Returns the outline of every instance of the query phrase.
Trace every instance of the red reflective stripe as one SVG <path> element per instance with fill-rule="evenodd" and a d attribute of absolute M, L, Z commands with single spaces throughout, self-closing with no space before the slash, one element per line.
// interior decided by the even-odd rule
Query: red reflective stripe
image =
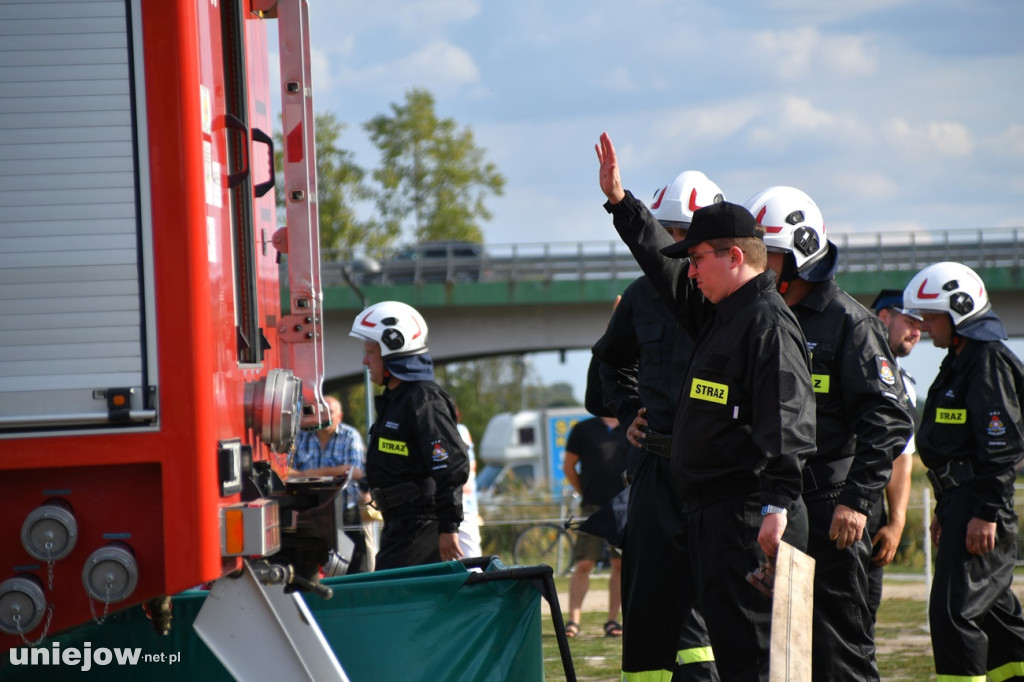
<path fill-rule="evenodd" d="M 924 292 L 924 288 L 927 283 L 927 278 L 921 284 L 918 291 L 918 297 L 922 299 L 934 299 L 938 298 L 939 294 L 938 292 L 931 294 Z"/>
<path fill-rule="evenodd" d="M 667 190 L 667 186 L 664 188 L 662 188 L 655 201 L 652 205 L 651 210 L 657 210 L 660 206 L 665 194 Z"/>

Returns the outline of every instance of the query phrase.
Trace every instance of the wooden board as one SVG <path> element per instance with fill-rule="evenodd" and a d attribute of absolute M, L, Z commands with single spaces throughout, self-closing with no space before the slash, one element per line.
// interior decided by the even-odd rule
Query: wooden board
<path fill-rule="evenodd" d="M 812 634 L 814 559 L 806 554 L 782 541 L 779 547 L 775 570 L 770 656 L 770 682 L 811 682 L 811 654 Z"/>

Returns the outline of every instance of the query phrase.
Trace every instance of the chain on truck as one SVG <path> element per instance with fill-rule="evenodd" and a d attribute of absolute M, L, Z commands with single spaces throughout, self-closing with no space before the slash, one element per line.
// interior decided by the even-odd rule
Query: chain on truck
<path fill-rule="evenodd" d="M 318 565 L 343 541 L 338 483 L 324 480 L 285 485 L 281 480 L 296 432 L 330 422 L 321 391 L 324 368 L 308 15 L 305 0 L 111 0 L 107 2 L 0 3 L 5 65 L 0 71 L 0 233 L 5 237 L 0 266 L 0 495 L 5 503 L 0 530 L 0 652 L 127 607 L 230 576 L 247 575 L 260 591 L 273 582 L 317 590 Z M 276 21 L 279 40 L 284 176 L 275 178 L 267 23 Z M 274 187 L 281 185 L 285 199 L 286 227 L 278 228 Z M 287 263 L 288 310 L 282 310 L 281 292 L 283 262 Z"/>

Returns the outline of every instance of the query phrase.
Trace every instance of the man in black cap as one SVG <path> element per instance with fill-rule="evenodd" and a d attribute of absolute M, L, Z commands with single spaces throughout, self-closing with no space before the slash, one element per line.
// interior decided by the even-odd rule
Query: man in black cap
<path fill-rule="evenodd" d="M 891 478 L 885 489 L 884 503 L 881 498 L 873 507 L 868 519 L 866 529 L 871 539 L 873 550 L 870 563 L 867 569 L 869 585 L 867 598 L 873 625 L 875 622 L 882 595 L 883 567 L 892 562 L 898 549 L 905 522 L 911 487 L 912 457 L 917 448 L 912 434 L 903 452 L 894 459 Z M 888 345 L 896 360 L 908 405 L 911 409 L 916 408 L 917 400 L 914 380 L 899 364 L 899 358 L 906 357 L 920 340 L 922 318 L 915 311 L 905 309 L 903 305 L 903 294 L 902 290 L 886 289 L 880 292 L 871 306 L 888 330 Z"/>
<path fill-rule="evenodd" d="M 617 230 L 663 298 L 670 302 L 681 324 L 697 338 L 672 428 L 671 467 L 684 501 L 686 560 L 680 580 L 686 587 L 683 608 L 698 602 L 705 618 L 720 678 L 734 681 L 768 680 L 771 614 L 771 603 L 746 582 L 745 574 L 768 556 L 774 556 L 782 539 L 801 549 L 807 545 L 807 515 L 801 496 L 801 463 L 815 452 L 814 400 L 805 340 L 797 322 L 774 287 L 774 276 L 765 272 L 766 254 L 762 236 L 752 215 L 740 205 L 722 202 L 696 210 L 686 239 L 661 250 L 672 241 L 643 204 L 623 189 L 614 148 L 606 133 L 595 148 L 601 165 L 600 183 Z"/>

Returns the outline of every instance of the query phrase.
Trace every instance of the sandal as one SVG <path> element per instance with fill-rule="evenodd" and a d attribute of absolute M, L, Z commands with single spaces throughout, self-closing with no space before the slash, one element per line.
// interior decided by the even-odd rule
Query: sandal
<path fill-rule="evenodd" d="M 579 635 L 580 631 L 580 626 L 576 622 L 570 621 L 565 625 L 565 632 L 566 636 L 570 638 L 574 638 Z"/>
<path fill-rule="evenodd" d="M 623 633 L 622 625 L 614 620 L 610 620 L 604 624 L 605 637 L 621 637 Z"/>

